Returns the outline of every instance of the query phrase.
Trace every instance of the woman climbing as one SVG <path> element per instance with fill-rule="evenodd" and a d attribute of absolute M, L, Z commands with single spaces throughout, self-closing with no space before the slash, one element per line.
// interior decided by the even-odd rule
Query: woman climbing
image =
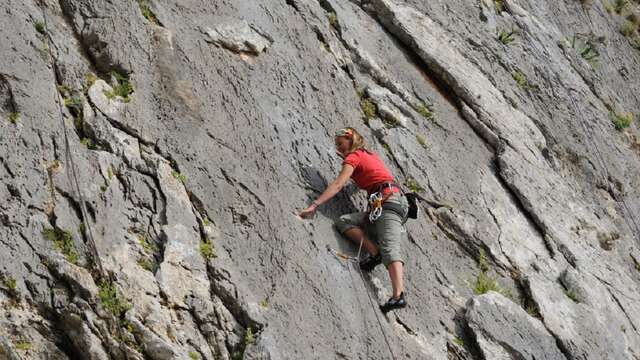
<path fill-rule="evenodd" d="M 310 206 L 300 212 L 299 216 L 305 218 L 313 215 L 318 207 L 330 199 L 341 190 L 351 177 L 358 187 L 368 192 L 369 204 L 369 212 L 358 212 L 342 215 L 335 223 L 339 232 L 366 250 L 370 255 L 360 262 L 360 268 L 369 271 L 382 262 L 388 270 L 393 290 L 393 296 L 379 308 L 384 312 L 406 306 L 403 288 L 403 261 L 400 251 L 401 242 L 406 233 L 405 223 L 408 217 L 408 201 L 381 159 L 374 153 L 365 149 L 363 137 L 353 128 L 347 127 L 336 132 L 335 142 L 338 155 L 343 159 L 341 171 L 337 177 Z M 370 241 L 369 235 L 375 235 L 380 247 Z"/>

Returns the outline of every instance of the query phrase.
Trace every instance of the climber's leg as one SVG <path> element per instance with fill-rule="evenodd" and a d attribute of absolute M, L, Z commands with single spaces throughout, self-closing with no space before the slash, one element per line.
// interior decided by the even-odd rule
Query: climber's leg
<path fill-rule="evenodd" d="M 358 246 L 360 245 L 360 241 L 363 240 L 362 246 L 365 251 L 372 255 L 376 255 L 379 252 L 377 247 L 368 237 L 362 226 L 366 223 L 367 219 L 368 213 L 364 212 L 357 212 L 340 216 L 338 220 L 335 223 L 336 227 L 340 233 L 345 235 L 348 239 Z"/>

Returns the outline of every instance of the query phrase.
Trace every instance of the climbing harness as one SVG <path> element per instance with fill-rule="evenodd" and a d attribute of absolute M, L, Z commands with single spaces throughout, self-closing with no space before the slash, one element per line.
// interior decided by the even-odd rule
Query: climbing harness
<path fill-rule="evenodd" d="M 368 200 L 368 217 L 370 222 L 373 223 L 381 216 L 383 203 L 390 197 L 393 192 L 391 191 L 383 195 L 383 191 L 387 186 L 390 190 L 393 187 L 397 187 L 402 195 L 404 193 L 400 187 L 396 183 L 392 182 L 385 182 L 377 187 L 377 191 L 370 194 Z"/>

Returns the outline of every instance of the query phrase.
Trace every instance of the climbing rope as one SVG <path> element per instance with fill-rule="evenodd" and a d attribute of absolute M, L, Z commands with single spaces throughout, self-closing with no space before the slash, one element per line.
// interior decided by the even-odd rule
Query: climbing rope
<path fill-rule="evenodd" d="M 339 252 L 327 246 L 328 251 L 335 255 L 339 259 L 343 259 L 347 262 L 347 266 L 352 283 L 353 283 L 353 278 L 351 274 L 351 268 L 350 264 L 354 264 L 366 288 L 366 281 L 362 272 L 359 266 L 359 261 L 364 238 L 365 237 L 361 237 L 359 246 L 357 254 L 355 257 Z M 396 360 L 396 358 L 381 321 L 380 321 L 378 313 L 378 308 L 374 302 L 370 294 L 368 289 L 366 289 L 366 293 L 369 300 L 369 302 L 372 307 L 381 332 L 382 332 L 387 347 L 392 359 Z"/>
<path fill-rule="evenodd" d="M 590 147 L 594 150 L 595 156 L 603 172 L 605 177 L 604 181 L 607 187 L 608 193 L 613 194 L 614 200 L 622 204 L 623 210 L 628 215 L 622 217 L 631 231 L 632 235 L 635 239 L 639 247 L 640 245 L 640 240 L 638 236 L 640 235 L 640 227 L 637 222 L 634 214 L 623 196 L 619 196 L 613 191 L 609 180 L 610 174 L 606 163 L 598 145 L 595 140 L 595 137 L 592 131 L 590 131 L 586 125 L 586 119 L 581 108 L 577 106 L 573 97 L 572 92 L 577 92 L 577 90 L 571 87 L 567 87 L 565 83 L 560 78 L 558 74 L 549 68 L 547 61 L 541 61 L 542 65 L 547 71 L 566 91 L 567 96 L 569 99 L 574 113 L 580 117 L 580 124 Z M 530 49 L 535 53 L 538 58 L 544 60 L 549 57 L 543 57 L 538 48 L 533 43 L 528 35 L 526 39 Z M 553 87 L 550 80 L 545 78 L 548 87 L 553 93 Z M 591 18 L 587 16 L 589 22 L 593 28 Z M 633 223 L 633 227 L 630 222 L 629 217 Z"/>
<path fill-rule="evenodd" d="M 79 199 L 83 224 L 87 231 L 88 244 L 101 279 L 105 278 L 103 268 L 95 243 L 86 207 L 85 201 L 80 188 L 78 179 L 76 166 L 70 148 L 66 124 L 64 120 L 64 112 L 59 97 L 54 91 L 54 101 L 57 105 L 63 130 L 65 149 L 65 156 L 70 166 L 68 167 L 71 171 L 72 181 Z M 53 75 L 55 80 L 58 68 L 57 61 L 52 52 L 49 43 L 53 44 L 48 28 L 48 22 L 44 5 L 40 3 L 44 23 L 47 49 L 49 55 L 52 60 L 51 62 Z"/>
<path fill-rule="evenodd" d="M 54 101 L 57 105 L 59 112 L 60 121 L 62 125 L 64 138 L 65 150 L 65 157 L 68 161 L 72 179 L 68 179 L 73 183 L 79 199 L 83 224 L 87 231 L 87 238 L 90 251 L 92 254 L 94 264 L 97 268 L 99 280 L 108 281 L 111 287 L 116 280 L 106 275 L 100 259 L 87 212 L 86 205 L 79 183 L 77 175 L 77 167 L 75 163 L 71 152 L 70 147 L 64 113 L 59 97 L 54 91 Z M 48 54 L 51 59 L 52 70 L 54 79 L 56 79 L 57 70 L 58 70 L 56 57 L 52 53 L 49 43 L 53 44 L 53 40 L 49 32 L 47 17 L 44 4 L 41 0 L 39 4 L 41 8 L 45 30 L 46 42 Z M 120 349 L 124 355 L 125 359 L 129 360 L 129 355 L 124 343 L 119 341 L 119 345 Z M 121 339 L 124 339 L 123 330 L 118 324 L 115 325 L 116 331 Z"/>

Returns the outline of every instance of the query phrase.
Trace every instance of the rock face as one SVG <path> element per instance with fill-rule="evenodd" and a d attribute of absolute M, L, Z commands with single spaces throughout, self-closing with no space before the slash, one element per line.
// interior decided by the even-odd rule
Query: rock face
<path fill-rule="evenodd" d="M 640 62 L 639 5 L 637 1 L 428 1 L 400 0 L 168 1 L 10 0 L 1 4 L 0 48 L 0 359 L 640 359 Z M 340 159 L 334 155 L 333 132 L 349 124 L 363 133 L 370 148 L 380 154 L 399 181 L 426 198 L 419 219 L 407 222 L 408 242 L 403 244 L 408 307 L 383 316 L 376 307 L 390 295 L 389 277 L 382 266 L 361 277 L 355 266 L 327 251 L 327 247 L 350 255 L 358 251 L 333 229 L 333 219 L 364 206 L 365 197 L 350 186 L 321 208 L 313 220 L 300 220 L 294 214 L 316 197 L 340 170 Z"/>

